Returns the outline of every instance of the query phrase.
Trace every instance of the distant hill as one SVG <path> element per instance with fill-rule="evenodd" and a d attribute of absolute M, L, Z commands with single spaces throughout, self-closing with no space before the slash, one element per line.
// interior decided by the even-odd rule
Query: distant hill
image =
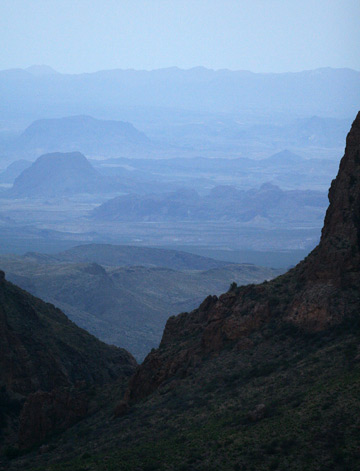
<path fill-rule="evenodd" d="M 65 153 L 56 153 L 43 155 L 36 160 L 32 165 L 24 170 L 15 180 L 12 188 L 7 192 L 7 196 L 12 197 L 43 197 L 47 198 L 72 195 L 82 193 L 90 193 L 107 192 L 114 189 L 109 179 L 99 174 L 92 166 L 83 154 L 79 152 Z"/>
<path fill-rule="evenodd" d="M 8 152 L 31 159 L 37 158 L 41 154 L 56 152 L 70 152 L 79 151 L 90 156 L 121 156 L 139 148 L 151 147 L 151 141 L 131 124 L 127 122 L 96 119 L 86 115 L 82 116 L 73 116 L 56 119 L 43 119 L 35 121 L 17 138 L 7 148 Z"/>
<path fill-rule="evenodd" d="M 58 74 L 56 70 L 49 66 L 45 65 L 37 65 L 37 64 L 26 68 L 25 70 L 35 76 L 44 76 Z"/>
<path fill-rule="evenodd" d="M 106 266 L 135 266 L 135 265 L 147 267 L 164 267 L 175 270 L 206 270 L 223 267 L 229 263 L 214 259 L 176 250 L 134 246 L 122 245 L 100 244 L 85 244 L 67 250 L 50 257 L 59 261 L 90 263 L 95 263 Z M 34 257 L 40 257 L 41 259 L 45 256 L 38 254 L 28 254 Z"/>

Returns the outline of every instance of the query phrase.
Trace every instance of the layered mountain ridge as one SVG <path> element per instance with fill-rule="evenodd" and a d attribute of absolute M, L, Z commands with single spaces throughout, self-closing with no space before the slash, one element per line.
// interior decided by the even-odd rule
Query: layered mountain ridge
<path fill-rule="evenodd" d="M 172 317 L 168 320 L 159 349 L 150 353 L 131 379 L 125 397 L 116 391 L 117 406 L 110 401 L 107 407 L 52 439 L 44 452 L 35 450 L 24 459 L 3 462 L 6 470 L 28 469 L 61 471 L 65 469 L 106 471 L 112 469 L 178 471 L 186 470 L 263 471 L 289 469 L 295 471 L 358 470 L 360 465 L 360 350 L 359 346 L 360 270 L 360 112 L 348 136 L 345 154 L 341 162 L 338 175 L 329 192 L 329 205 L 320 242 L 308 257 L 287 273 L 269 282 L 241 287 L 233 284 L 225 295 L 207 297 L 197 310 Z M 31 430 L 29 418 L 37 418 L 36 398 L 34 406 L 30 406 L 22 430 Z M 58 400 L 62 403 L 77 404 L 78 394 L 68 401 L 64 395 Z M 46 404 L 52 400 L 47 394 L 39 403 Z"/>
<path fill-rule="evenodd" d="M 185 189 L 163 194 L 150 194 L 144 195 L 130 194 L 118 196 L 103 203 L 91 211 L 90 217 L 97 221 L 207 221 L 211 220 L 251 222 L 256 218 L 262 218 L 270 223 L 278 225 L 291 222 L 317 223 L 326 207 L 325 193 L 308 190 L 304 191 L 300 190 L 285 191 L 270 183 L 264 183 L 259 188 L 247 190 L 239 190 L 229 185 L 215 186 L 206 196 L 202 197 L 194 190 Z"/>

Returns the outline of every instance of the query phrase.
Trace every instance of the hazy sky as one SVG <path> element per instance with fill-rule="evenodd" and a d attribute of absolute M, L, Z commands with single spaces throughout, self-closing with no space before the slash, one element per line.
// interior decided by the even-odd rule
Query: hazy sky
<path fill-rule="evenodd" d="M 188 68 L 201 65 L 211 68 L 245 69 L 257 72 L 273 72 L 296 71 L 321 67 L 348 67 L 360 70 L 360 0 L 0 0 L 0 69 L 29 66 L 35 64 L 47 64 L 62 72 L 75 73 L 117 68 L 152 69 L 173 66 Z"/>

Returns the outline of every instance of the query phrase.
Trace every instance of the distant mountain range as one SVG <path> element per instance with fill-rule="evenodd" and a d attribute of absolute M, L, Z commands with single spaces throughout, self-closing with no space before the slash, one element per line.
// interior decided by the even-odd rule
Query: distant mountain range
<path fill-rule="evenodd" d="M 360 73 L 354 70 L 325 68 L 294 73 L 265 74 L 245 71 L 213 70 L 200 67 L 184 70 L 175 67 L 150 71 L 132 70 L 109 70 L 76 75 L 53 73 L 33 73 L 39 71 L 16 69 L 0 71 L 0 100 L 4 105 L 0 116 L 3 120 L 7 110 L 14 114 L 26 111 L 35 119 L 54 113 L 63 115 L 76 114 L 91 114 L 95 108 L 113 110 L 120 107 L 139 107 L 174 108 L 192 110 L 203 110 L 207 112 L 234 112 L 240 109 L 257 111 L 282 113 L 291 111 L 293 114 L 346 117 L 355 112 L 360 99 Z M 36 88 L 36 99 L 33 92 Z"/>
<path fill-rule="evenodd" d="M 108 176 L 118 176 L 124 178 L 134 178 L 134 176 L 143 181 L 145 186 L 148 181 L 156 179 L 164 185 L 165 181 L 179 187 L 190 187 L 202 191 L 216 185 L 233 185 L 245 189 L 253 188 L 269 181 L 285 189 L 319 189 L 326 191 L 334 173 L 338 167 L 338 160 L 314 158 L 308 159 L 288 150 L 283 150 L 262 159 L 252 159 L 244 157 L 234 159 L 224 158 L 206 158 L 202 157 L 161 159 L 130 159 L 126 158 L 99 160 L 91 160 L 92 165 L 101 173 Z"/>
<path fill-rule="evenodd" d="M 229 263 L 207 257 L 200 256 L 186 252 L 176 250 L 124 245 L 98 244 L 86 244 L 77 246 L 62 252 L 49 256 L 38 254 L 28 254 L 34 257 L 39 258 L 39 260 L 56 260 L 60 262 L 95 263 L 105 266 L 140 266 L 152 268 L 159 267 L 174 270 L 209 270 L 223 267 Z"/>
<path fill-rule="evenodd" d="M 351 119 L 360 101 L 360 73 L 354 70 L 326 68 L 295 73 L 273 74 L 258 74 L 244 71 L 214 70 L 199 68 L 184 70 L 174 68 L 151 71 L 117 70 L 75 75 L 59 73 L 45 66 L 36 66 L 26 70 L 16 69 L 0 71 L 0 100 L 3 105 L 0 111 L 0 157 L 4 166 L 20 158 L 33 160 L 45 153 L 79 151 L 90 157 L 167 158 L 179 157 L 234 158 L 241 157 L 262 158 L 286 148 L 309 157 L 337 159 Z"/>
<path fill-rule="evenodd" d="M 259 189 L 239 190 L 232 186 L 227 185 L 214 187 L 207 195 L 202 197 L 194 190 L 186 189 L 164 194 L 130 195 L 119 196 L 104 203 L 92 211 L 91 217 L 98 221 L 202 221 L 223 220 L 249 222 L 259 218 L 278 225 L 288 222 L 321 224 L 326 207 L 327 201 L 326 194 L 322 192 L 294 190 L 290 191 L 285 191 L 270 183 L 262 185 Z"/>
<path fill-rule="evenodd" d="M 303 261 L 286 273 L 270 281 L 238 287 L 234 282 L 220 297 L 209 294 L 195 310 L 169 317 L 159 347 L 152 350 L 138 367 L 127 352 L 103 344 L 76 327 L 57 309 L 6 281 L 4 272 L 0 271 L 0 441 L 1 445 L 0 466 L 5 471 L 83 470 L 106 471 L 113 469 L 135 470 L 212 471 L 225 470 L 359 471 L 360 465 L 359 440 L 360 424 L 360 111 L 347 137 L 345 153 L 329 191 L 329 203 L 319 244 Z M 94 263 L 76 264 L 76 270 L 95 277 L 117 276 L 118 270 L 112 271 Z M 80 298 L 75 276 L 64 285 L 64 293 L 76 300 Z M 93 281 L 83 298 L 90 307 L 94 304 L 98 283 Z M 60 263 L 55 266 L 54 277 L 65 278 L 70 265 Z M 111 304 L 113 298 L 107 296 L 112 285 L 104 283 L 102 302 Z M 14 266 L 21 270 L 21 260 L 13 260 Z M 129 266 L 125 282 L 132 278 Z"/>
<path fill-rule="evenodd" d="M 319 186 L 327 181 L 327 175 L 337 163 L 315 159 L 307 160 L 289 151 L 284 151 L 262 160 L 240 159 L 188 159 L 148 160 L 110 159 L 103 161 L 89 160 L 80 152 L 64 153 L 59 152 L 42 155 L 34 163 L 24 160 L 16 161 L 0 174 L 0 181 L 7 183 L 14 179 L 13 188 L 2 192 L 2 196 L 10 198 L 55 198 L 72 195 L 87 194 L 97 197 L 106 194 L 128 194 L 106 202 L 100 207 L 94 210 L 93 217 L 100 220 L 125 220 L 129 221 L 144 220 L 208 220 L 214 218 L 240 220 L 246 221 L 256 216 L 269 217 L 269 207 L 282 203 L 278 210 L 283 210 L 283 217 L 288 218 L 288 209 L 298 207 L 296 211 L 299 216 L 305 211 L 304 218 L 309 211 L 309 207 L 325 209 L 326 201 L 320 192 L 290 191 L 282 192 L 281 198 L 275 190 L 279 187 L 266 181 L 266 177 L 284 183 L 285 187 L 296 187 L 296 175 L 307 174 L 309 187 L 315 178 Z M 259 190 L 241 191 L 230 185 L 220 185 L 216 182 L 233 181 L 237 187 L 251 187 L 251 183 L 265 181 Z M 202 193 L 208 186 L 215 188 L 206 196 L 200 197 L 195 188 Z M 258 200 L 265 195 L 267 191 L 265 204 Z M 317 216 L 308 214 L 311 219 Z"/>
<path fill-rule="evenodd" d="M 183 116 L 181 121 L 173 122 L 170 117 L 154 134 L 150 129 L 148 134 L 153 138 L 174 146 L 202 151 L 203 156 L 206 152 L 213 157 L 221 150 L 225 156 L 246 155 L 264 157 L 264 151 L 269 154 L 284 148 L 289 148 L 303 153 L 306 149 L 308 158 L 318 154 L 321 148 L 325 150 L 328 155 L 331 149 L 341 147 L 351 120 L 347 118 L 332 118 L 310 115 L 299 118 L 296 114 L 285 117 L 268 117 L 264 119 L 260 112 L 254 116 L 241 116 L 239 109 L 238 115 L 200 115 L 196 118 L 192 116 L 187 117 Z M 330 155 L 337 156 L 335 152 Z"/>

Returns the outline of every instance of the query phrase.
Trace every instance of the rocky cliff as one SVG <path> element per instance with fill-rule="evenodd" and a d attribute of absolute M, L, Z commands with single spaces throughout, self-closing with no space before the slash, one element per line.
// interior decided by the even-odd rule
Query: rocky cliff
<path fill-rule="evenodd" d="M 358 318 L 360 303 L 360 112 L 356 118 L 347 137 L 345 153 L 341 161 L 338 174 L 329 191 L 329 206 L 326 215 L 320 243 L 307 258 L 286 274 L 271 281 L 257 286 L 251 285 L 235 289 L 218 297 L 208 297 L 197 310 L 168 319 L 159 349 L 149 354 L 132 379 L 125 397 L 127 401 L 138 401 L 151 393 L 166 382 L 179 375 L 184 376 L 194 367 L 198 367 L 209 354 L 217 354 L 225 348 L 241 350 L 252 348 L 251 333 L 262 331 L 267 325 L 277 323 L 277 329 L 293 326 L 305 332 L 321 332 L 347 321 Z"/>

